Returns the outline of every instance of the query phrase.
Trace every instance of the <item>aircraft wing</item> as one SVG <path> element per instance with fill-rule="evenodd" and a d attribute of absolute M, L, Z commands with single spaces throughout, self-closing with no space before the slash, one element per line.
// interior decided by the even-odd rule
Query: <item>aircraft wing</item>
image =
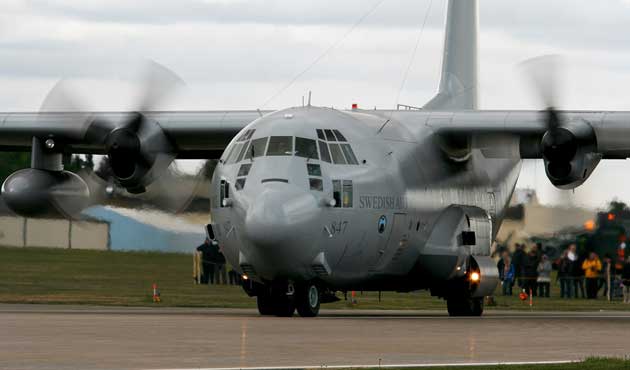
<path fill-rule="evenodd" d="M 57 143 L 62 143 L 66 152 L 77 153 L 105 154 L 107 134 L 117 127 L 121 127 L 133 118 L 134 112 L 60 112 L 56 113 L 0 113 L 0 151 L 29 151 L 34 137 L 44 140 L 52 137 Z M 250 111 L 209 111 L 205 112 L 145 112 L 143 116 L 159 125 L 170 142 L 178 159 L 194 159 L 219 158 L 225 148 L 235 135 L 247 125 L 268 112 Z M 95 122 L 107 122 L 108 130 L 94 130 Z"/>
<path fill-rule="evenodd" d="M 583 184 L 593 172 L 601 159 L 623 159 L 630 158 L 630 112 L 601 112 L 557 111 L 551 109 L 544 111 L 488 111 L 428 112 L 424 122 L 442 139 L 438 142 L 446 153 L 466 153 L 469 148 L 480 149 L 484 156 L 491 158 L 543 158 L 546 174 L 553 185 L 562 189 L 572 189 Z M 466 157 L 453 158 L 460 160 Z"/>
<path fill-rule="evenodd" d="M 557 122 L 549 123 L 550 116 L 548 111 L 461 111 L 459 112 L 427 112 L 424 119 L 426 125 L 431 127 L 437 135 L 450 136 L 468 136 L 478 142 L 491 143 L 493 137 L 517 137 L 520 142 L 519 149 L 521 158 L 543 158 L 544 147 L 543 138 L 547 132 L 552 136 L 559 137 L 561 131 L 568 134 L 562 138 L 578 147 L 588 146 L 591 151 L 600 155 L 602 159 L 623 159 L 630 158 L 630 112 L 584 111 L 560 111 L 554 112 Z"/>

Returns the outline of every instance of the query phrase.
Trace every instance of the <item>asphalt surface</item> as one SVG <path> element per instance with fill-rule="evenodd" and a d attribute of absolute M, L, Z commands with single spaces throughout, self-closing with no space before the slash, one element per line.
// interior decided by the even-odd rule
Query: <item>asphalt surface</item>
<path fill-rule="evenodd" d="M 260 317 L 252 310 L 183 309 L 171 308 L 121 308 L 27 305 L 0 305 L 0 369 L 168 369 L 270 367 L 316 367 L 340 365 L 373 365 L 450 363 L 512 362 L 579 360 L 589 356 L 626 356 L 630 354 L 627 343 L 630 338 L 630 312 L 558 313 L 536 313 L 490 312 L 482 318 L 449 318 L 443 312 L 383 311 L 323 311 L 323 315 L 315 319 Z"/>

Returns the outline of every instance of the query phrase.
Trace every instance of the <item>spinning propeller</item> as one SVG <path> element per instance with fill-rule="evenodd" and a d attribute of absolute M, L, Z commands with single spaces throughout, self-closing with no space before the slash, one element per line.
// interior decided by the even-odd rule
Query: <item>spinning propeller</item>
<path fill-rule="evenodd" d="M 65 79 L 58 82 L 46 97 L 40 110 L 42 125 L 53 116 L 67 125 L 79 125 L 88 145 L 94 145 L 105 149 L 107 160 L 100 163 L 109 165 L 111 171 L 99 171 L 105 174 L 105 179 L 100 177 L 92 171 L 84 170 L 81 174 L 89 188 L 89 199 L 85 199 L 84 192 L 79 192 L 74 196 L 65 191 L 58 192 L 61 196 L 42 187 L 41 192 L 47 192 L 48 202 L 57 211 L 67 217 L 74 217 L 87 206 L 100 203 L 107 199 L 108 195 L 120 193 L 124 196 L 147 205 L 173 212 L 183 211 L 198 192 L 203 180 L 202 170 L 195 176 L 188 176 L 178 171 L 174 160 L 177 154 L 171 141 L 162 129 L 158 121 L 151 117 L 151 113 L 165 101 L 172 92 L 183 85 L 183 81 L 170 70 L 154 62 L 150 62 L 147 66 L 140 100 L 135 111 L 128 113 L 87 113 L 82 103 L 71 92 L 70 81 Z M 20 210 L 34 208 L 28 205 L 16 208 Z M 36 175 L 47 177 L 52 175 L 40 172 Z M 117 193 L 116 188 L 125 190 Z M 81 188 L 75 184 L 74 189 Z M 39 172 L 31 169 L 31 173 Z M 20 195 L 22 201 L 26 197 Z"/>

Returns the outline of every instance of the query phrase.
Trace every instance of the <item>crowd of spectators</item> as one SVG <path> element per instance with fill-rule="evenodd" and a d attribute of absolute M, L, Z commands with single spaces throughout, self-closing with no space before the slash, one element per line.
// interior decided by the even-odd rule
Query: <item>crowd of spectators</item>
<path fill-rule="evenodd" d="M 557 268 L 557 275 L 554 283 L 560 285 L 560 298 L 581 298 L 596 299 L 601 292 L 601 296 L 614 296 L 623 294 L 625 304 L 630 302 L 630 257 L 617 263 L 609 256 L 605 256 L 603 260 L 594 252 L 578 255 L 576 245 L 572 244 L 562 252 L 559 258 L 553 261 L 543 252 L 541 244 L 532 245 L 528 250 L 524 244 L 517 244 L 513 254 L 506 250 L 502 252 L 497 265 L 502 287 L 502 294 L 508 296 L 512 295 L 515 285 L 527 294 L 540 297 L 551 297 L 552 270 Z"/>

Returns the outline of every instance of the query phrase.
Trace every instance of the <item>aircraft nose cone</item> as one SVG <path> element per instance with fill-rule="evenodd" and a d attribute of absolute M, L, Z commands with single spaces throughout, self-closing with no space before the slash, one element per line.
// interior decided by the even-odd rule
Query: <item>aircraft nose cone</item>
<path fill-rule="evenodd" d="M 297 238 L 309 233 L 314 227 L 313 220 L 319 215 L 319 208 L 315 199 L 310 193 L 292 188 L 285 185 L 278 188 L 267 187 L 253 201 L 251 206 L 248 210 L 245 220 L 245 235 L 256 246 L 277 248 L 295 243 Z"/>

